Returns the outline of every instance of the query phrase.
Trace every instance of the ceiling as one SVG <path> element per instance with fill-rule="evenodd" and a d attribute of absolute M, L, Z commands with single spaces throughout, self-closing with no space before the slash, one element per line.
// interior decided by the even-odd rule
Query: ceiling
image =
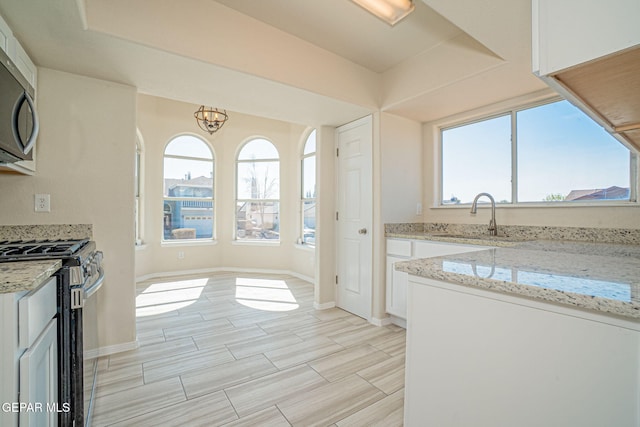
<path fill-rule="evenodd" d="M 214 0 L 221 4 L 293 35 L 336 54 L 377 73 L 385 72 L 403 61 L 431 48 L 463 32 L 421 1 L 415 3 L 415 10 L 401 22 L 392 27 L 365 11 L 359 5 L 347 0 L 298 1 L 284 0 Z"/>
<path fill-rule="evenodd" d="M 416 11 L 392 28 L 348 0 L 301 1 L 297 0 L 82 0 L 2 0 L 0 11 L 37 66 L 45 67 L 134 86 L 142 93 L 198 104 L 210 104 L 233 111 L 308 125 L 339 125 L 376 111 L 385 111 L 420 122 L 426 122 L 539 90 L 545 87 L 530 71 L 530 0 L 416 0 Z"/>

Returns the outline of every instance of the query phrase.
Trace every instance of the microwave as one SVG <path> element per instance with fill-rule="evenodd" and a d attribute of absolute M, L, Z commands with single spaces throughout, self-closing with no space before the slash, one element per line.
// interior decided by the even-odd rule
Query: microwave
<path fill-rule="evenodd" d="M 16 66 L 4 52 L 0 49 L 0 162 L 11 163 L 23 160 L 33 160 L 33 150 L 39 128 L 38 119 L 34 102 L 35 90 L 22 75 Z"/>

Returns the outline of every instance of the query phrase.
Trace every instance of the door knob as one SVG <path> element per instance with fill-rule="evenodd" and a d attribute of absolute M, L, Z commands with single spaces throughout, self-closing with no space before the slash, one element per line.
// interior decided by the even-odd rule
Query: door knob
<path fill-rule="evenodd" d="M 367 230 L 366 228 L 362 228 L 358 230 L 358 233 L 362 235 L 363 235 L 367 234 Z"/>

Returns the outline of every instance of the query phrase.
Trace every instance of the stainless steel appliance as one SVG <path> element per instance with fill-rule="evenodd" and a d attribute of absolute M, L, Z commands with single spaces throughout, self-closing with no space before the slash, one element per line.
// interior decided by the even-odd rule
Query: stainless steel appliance
<path fill-rule="evenodd" d="M 6 54 L 0 49 L 0 162 L 11 163 L 22 160 L 31 160 L 33 147 L 39 130 L 39 124 L 34 102 L 35 92 L 34 88 L 29 84 Z"/>
<path fill-rule="evenodd" d="M 91 422 L 91 412 L 97 374 L 97 358 L 98 354 L 97 335 L 97 313 L 96 308 L 98 293 L 104 279 L 104 272 L 102 266 L 102 252 L 96 250 L 95 242 L 85 239 L 73 240 L 45 241 L 24 241 L 0 242 L 0 262 L 23 261 L 49 259 L 61 259 L 64 266 L 53 275 L 57 278 L 59 388 L 58 393 L 59 407 L 66 403 L 70 405 L 70 412 L 59 412 L 59 425 L 73 427 L 89 426 Z"/>

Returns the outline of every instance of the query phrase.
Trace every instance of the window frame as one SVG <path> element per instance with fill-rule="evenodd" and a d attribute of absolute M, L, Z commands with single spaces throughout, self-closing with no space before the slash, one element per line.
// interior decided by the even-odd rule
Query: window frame
<path fill-rule="evenodd" d="M 281 241 L 280 232 L 277 239 L 269 239 L 261 238 L 257 239 L 245 238 L 238 237 L 238 204 L 242 202 L 249 203 L 263 203 L 265 202 L 278 204 L 278 229 L 281 230 L 281 190 L 280 185 L 281 181 L 281 160 L 280 152 L 274 142 L 268 138 L 263 136 L 254 136 L 245 140 L 238 148 L 235 158 L 235 178 L 234 213 L 233 217 L 234 223 L 233 242 L 238 244 L 259 245 L 279 245 Z M 239 163 L 271 163 L 278 162 L 278 198 L 261 198 L 256 199 L 250 198 L 239 198 Z M 241 159 L 239 158 L 244 148 L 251 143 L 260 140 L 268 141 L 276 151 L 278 158 Z"/>
<path fill-rule="evenodd" d="M 216 169 L 215 164 L 216 156 L 213 148 L 208 141 L 198 135 L 190 133 L 181 133 L 170 138 L 165 145 L 162 158 L 162 186 L 163 190 L 162 199 L 162 216 L 161 245 L 179 245 L 215 242 L 216 238 L 217 208 L 215 201 L 216 173 Z M 211 189 L 212 193 L 211 197 L 169 197 L 164 195 L 165 175 L 165 158 L 184 160 L 192 160 L 202 162 L 207 161 L 211 161 L 211 169 L 213 172 Z M 166 239 L 164 226 L 165 207 L 167 201 L 174 201 L 181 202 L 186 201 L 211 202 L 212 220 L 211 218 L 212 236 L 210 237 L 187 239 Z M 197 139 L 200 142 L 208 149 L 211 155 L 211 159 L 199 157 L 187 156 L 172 154 L 166 154 L 167 149 L 173 141 L 181 137 L 188 137 Z"/>
<path fill-rule="evenodd" d="M 138 130 L 136 138 L 136 147 L 134 171 L 135 176 L 134 191 L 134 206 L 135 212 L 134 225 L 135 229 L 134 242 L 135 246 L 144 246 L 143 234 L 144 236 L 144 146 L 142 137 Z"/>
<path fill-rule="evenodd" d="M 629 149 L 629 161 L 630 175 L 629 179 L 630 191 L 629 200 L 599 200 L 574 202 L 570 201 L 518 201 L 518 161 L 517 124 L 516 117 L 518 112 L 565 100 L 561 97 L 555 96 L 554 97 L 518 104 L 514 106 L 498 109 L 488 113 L 476 115 L 468 118 L 434 126 L 436 133 L 436 142 L 438 151 L 437 160 L 437 198 L 433 207 L 442 209 L 461 208 L 468 209 L 471 203 L 443 204 L 444 175 L 443 166 L 443 132 L 448 130 L 504 116 L 510 116 L 511 136 L 511 202 L 496 204 L 496 206 L 509 208 L 524 207 L 592 207 L 615 206 L 636 206 L 640 204 L 638 199 L 639 155 L 616 138 L 617 141 Z"/>
<path fill-rule="evenodd" d="M 306 159 L 313 157 L 316 170 L 315 183 L 316 193 L 317 191 L 317 131 L 314 127 L 307 135 L 302 146 L 300 158 L 300 215 L 299 228 L 300 236 L 298 240 L 300 244 L 310 248 L 315 248 L 316 244 L 314 239 L 314 243 L 307 243 L 304 236 L 305 232 L 305 203 L 314 202 L 314 209 L 316 213 L 316 222 L 317 220 L 317 196 L 308 198 L 304 195 L 305 182 L 304 177 L 304 163 Z M 310 138 L 315 132 L 315 142 L 316 146 L 313 152 L 305 154 L 306 148 Z M 316 230 L 314 227 L 314 235 Z"/>

